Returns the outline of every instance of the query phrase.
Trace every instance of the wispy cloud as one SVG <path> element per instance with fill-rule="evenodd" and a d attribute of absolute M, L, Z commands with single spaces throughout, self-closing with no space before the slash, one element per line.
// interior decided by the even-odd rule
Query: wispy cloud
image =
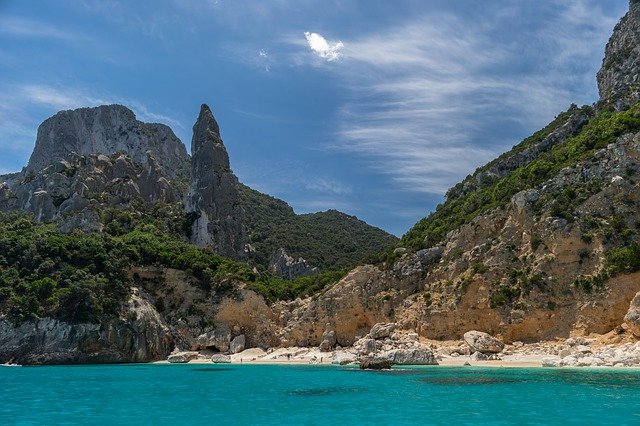
<path fill-rule="evenodd" d="M 68 31 L 46 23 L 18 17 L 5 16 L 0 18 L 0 33 L 8 34 L 15 37 L 42 38 L 60 40 L 70 42 L 86 39 L 85 35 Z"/>
<path fill-rule="evenodd" d="M 593 89 L 585 94 L 586 80 L 595 88 L 594 69 L 600 61 L 594 55 L 593 46 L 603 45 L 615 20 L 586 0 L 574 0 L 555 5 L 559 12 L 556 18 L 521 35 L 522 40 L 502 39 L 494 36 L 505 23 L 526 17 L 490 12 L 482 17 L 483 25 L 470 25 L 477 16 L 424 15 L 405 25 L 346 41 L 340 48 L 345 64 L 335 70 L 348 85 L 352 96 L 338 114 L 339 128 L 334 148 L 354 153 L 370 160 L 370 165 L 389 176 L 399 189 L 407 191 L 440 194 L 470 172 L 516 142 L 515 135 L 542 125 L 572 102 L 590 102 L 594 100 Z M 521 46 L 529 46 L 524 56 Z M 552 64 L 543 68 L 538 63 Z"/>
<path fill-rule="evenodd" d="M 24 100 L 31 103 L 51 108 L 55 110 L 71 109 L 109 104 L 122 104 L 133 110 L 139 120 L 147 122 L 160 122 L 175 127 L 185 128 L 178 120 L 165 115 L 152 111 L 144 104 L 138 101 L 129 99 L 125 97 L 106 96 L 96 95 L 88 91 L 77 89 L 62 89 L 44 85 L 24 85 L 17 90 Z"/>
<path fill-rule="evenodd" d="M 341 51 L 345 45 L 340 41 L 330 44 L 323 36 L 317 33 L 306 32 L 304 34 L 310 49 L 314 53 L 319 57 L 324 59 L 328 62 L 333 62 L 343 58 Z"/>

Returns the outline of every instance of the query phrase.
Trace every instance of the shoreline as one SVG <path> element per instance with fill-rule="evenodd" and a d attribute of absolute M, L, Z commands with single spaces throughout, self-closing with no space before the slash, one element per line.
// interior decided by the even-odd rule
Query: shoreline
<path fill-rule="evenodd" d="M 167 360 L 157 361 L 151 364 L 185 364 L 286 365 L 358 365 L 361 356 L 384 356 L 384 351 L 391 352 L 402 347 L 404 351 L 415 349 L 432 353 L 437 365 L 419 362 L 415 364 L 395 363 L 396 367 L 414 367 L 419 366 L 450 367 L 531 368 L 564 368 L 633 369 L 637 371 L 640 367 L 640 342 L 621 341 L 611 342 L 606 335 L 588 338 L 571 338 L 562 340 L 524 344 L 520 342 L 506 345 L 501 352 L 491 355 L 471 351 L 465 341 L 434 341 L 419 339 L 408 345 L 401 346 L 398 341 L 385 340 L 384 350 L 366 353 L 358 350 L 357 346 L 336 349 L 330 352 L 321 352 L 318 347 L 290 347 L 264 350 L 259 348 L 250 348 L 236 354 L 228 355 L 206 351 L 196 352 L 175 352 Z M 180 361 L 170 360 L 174 356 L 183 357 Z"/>

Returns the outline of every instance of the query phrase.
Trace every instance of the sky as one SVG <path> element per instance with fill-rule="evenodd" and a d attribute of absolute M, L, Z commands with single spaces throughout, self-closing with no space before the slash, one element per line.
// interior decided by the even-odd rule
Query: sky
<path fill-rule="evenodd" d="M 44 0 L 40 1 L 0 0 L 0 174 L 21 170 L 33 150 L 38 124 L 59 110 L 113 103 L 128 105 L 141 121 L 167 123 L 190 150 L 192 128 L 202 103 L 211 105 L 230 156 L 231 166 L 241 182 L 288 202 L 298 214 L 337 209 L 400 236 L 443 201 L 446 189 L 543 126 L 571 104 L 592 104 L 598 97 L 595 76 L 614 25 L 627 10 L 628 0 L 393 0 Z"/>

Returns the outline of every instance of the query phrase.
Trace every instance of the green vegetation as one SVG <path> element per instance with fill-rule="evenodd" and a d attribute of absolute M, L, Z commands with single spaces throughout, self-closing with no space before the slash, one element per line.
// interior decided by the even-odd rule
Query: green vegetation
<path fill-rule="evenodd" d="M 272 302 L 278 300 L 292 300 L 300 297 L 311 296 L 321 291 L 326 287 L 338 281 L 346 275 L 347 270 L 329 271 L 313 276 L 300 277 L 293 280 L 289 280 L 278 277 L 270 276 L 266 276 L 261 279 L 249 283 L 248 288 L 264 296 L 267 301 Z"/>
<path fill-rule="evenodd" d="M 257 274 L 241 263 L 229 260 L 180 240 L 177 236 L 183 217 L 172 213 L 172 208 L 165 206 L 154 209 L 155 216 L 114 210 L 104 211 L 107 232 L 92 234 L 75 233 L 70 235 L 60 234 L 52 224 L 39 224 L 22 214 L 0 214 L 0 311 L 16 322 L 47 316 L 71 322 L 96 322 L 119 313 L 120 302 L 126 299 L 132 282 L 128 277 L 128 268 L 134 265 L 166 267 L 182 270 L 193 276 L 200 287 L 214 298 L 233 294 L 242 282 L 269 300 L 288 299 L 315 293 L 344 276 L 345 272 L 329 272 L 312 277 L 304 277 L 291 281 L 279 279 L 266 274 Z"/>
<path fill-rule="evenodd" d="M 615 248 L 607 252 L 605 256 L 607 268 L 608 272 L 613 275 L 621 273 L 631 273 L 640 271 L 640 244 L 634 243 L 625 247 Z"/>
<path fill-rule="evenodd" d="M 625 112 L 613 112 L 605 111 L 590 120 L 577 135 L 541 154 L 527 166 L 519 168 L 500 179 L 487 185 L 465 192 L 458 190 L 443 204 L 439 205 L 433 213 L 419 222 L 402 238 L 400 245 L 417 249 L 433 246 L 441 241 L 446 234 L 493 208 L 505 205 L 513 195 L 520 191 L 537 186 L 556 175 L 563 168 L 574 165 L 578 162 L 593 156 L 596 151 L 605 147 L 619 136 L 627 132 L 640 131 L 640 104 L 637 104 Z M 564 217 L 569 217 L 566 207 L 570 205 L 572 193 L 568 193 L 563 195 L 568 200 L 566 206 L 559 205 L 555 210 Z M 549 126 L 538 137 L 549 133 Z M 559 124 L 554 122 L 551 128 Z M 519 149 L 522 144 L 513 149 Z"/>
<path fill-rule="evenodd" d="M 301 257 L 322 270 L 338 270 L 347 269 L 356 265 L 371 254 L 382 252 L 397 242 L 397 238 L 354 217 L 332 210 L 320 213 L 296 215 L 291 207 L 283 201 L 256 191 L 241 184 L 239 188 L 241 202 L 245 211 L 245 220 L 252 243 L 256 250 L 256 262 L 263 267 L 267 266 L 274 252 L 280 248 L 284 248 L 288 254 L 296 258 Z"/>

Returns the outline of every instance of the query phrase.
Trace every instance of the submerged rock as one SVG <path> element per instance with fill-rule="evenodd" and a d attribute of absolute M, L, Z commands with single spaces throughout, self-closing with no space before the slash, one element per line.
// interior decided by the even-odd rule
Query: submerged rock
<path fill-rule="evenodd" d="M 360 369 L 368 369 L 375 370 L 390 369 L 392 365 L 392 361 L 387 358 L 377 357 L 365 357 L 360 360 Z"/>

